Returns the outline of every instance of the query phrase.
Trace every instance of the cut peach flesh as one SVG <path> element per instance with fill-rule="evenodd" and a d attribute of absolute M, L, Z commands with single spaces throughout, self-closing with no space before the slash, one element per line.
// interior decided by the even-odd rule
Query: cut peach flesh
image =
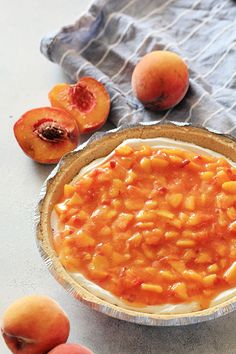
<path fill-rule="evenodd" d="M 88 77 L 83 77 L 76 85 L 62 84 L 56 85 L 49 93 L 49 98 L 52 106 L 61 108 L 67 111 L 76 121 L 81 133 L 88 133 L 100 128 L 105 123 L 109 113 L 110 107 L 110 98 L 104 86 L 95 79 Z M 76 93 L 76 86 L 77 84 L 84 88 L 83 90 L 79 89 Z M 83 105 L 83 98 L 85 102 Z M 80 99 L 80 93 L 82 97 Z"/>
<path fill-rule="evenodd" d="M 17 140 L 23 151 L 32 159 L 40 163 L 56 163 L 66 153 L 72 150 L 77 146 L 79 138 L 79 133 L 77 125 L 73 119 L 68 114 L 68 113 L 60 109 L 48 107 L 44 107 L 42 108 L 32 109 L 24 114 L 14 125 L 14 133 Z M 49 140 L 42 138 L 42 134 L 39 133 L 41 127 L 48 124 L 52 124 L 66 132 L 65 138 L 54 141 L 50 140 L 51 136 L 48 134 Z M 46 133 L 44 137 L 48 137 Z"/>

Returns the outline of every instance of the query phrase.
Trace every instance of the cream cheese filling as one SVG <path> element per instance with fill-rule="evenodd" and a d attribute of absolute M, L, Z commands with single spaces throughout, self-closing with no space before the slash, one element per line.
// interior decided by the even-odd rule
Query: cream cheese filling
<path fill-rule="evenodd" d="M 126 309 L 147 313 L 156 314 L 181 314 L 193 312 L 201 310 L 200 304 L 196 302 L 176 304 L 169 304 L 150 306 L 136 307 L 128 304 L 101 287 L 87 279 L 80 272 L 76 273 L 68 272 L 72 278 L 91 293 L 96 296 L 110 303 Z M 155 138 L 151 139 L 128 139 L 122 142 L 119 146 L 128 145 L 137 149 L 141 148 L 144 145 L 148 145 L 154 148 L 169 148 L 186 150 L 202 155 L 208 155 L 216 157 L 224 157 L 232 166 L 236 167 L 236 163 L 227 158 L 223 155 L 214 151 L 189 143 L 167 138 Z M 113 154 L 113 151 L 105 157 L 97 159 L 81 169 L 78 175 L 70 182 L 73 184 L 84 175 L 100 165 L 110 158 Z M 209 308 L 222 303 L 236 295 L 236 287 L 225 291 L 216 296 L 211 302 Z M 51 226 L 54 233 L 58 232 L 59 227 L 57 214 L 54 210 L 51 215 Z"/>

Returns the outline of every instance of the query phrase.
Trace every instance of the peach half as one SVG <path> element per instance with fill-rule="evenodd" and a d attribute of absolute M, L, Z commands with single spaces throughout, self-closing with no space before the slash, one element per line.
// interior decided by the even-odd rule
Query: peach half
<path fill-rule="evenodd" d="M 79 137 L 79 132 L 77 124 L 69 114 L 61 109 L 49 107 L 39 108 L 33 109 L 25 113 L 14 125 L 14 131 L 15 137 L 18 143 L 27 156 L 40 163 L 51 164 L 57 163 L 64 154 L 74 149 L 78 145 Z"/>
<path fill-rule="evenodd" d="M 94 78 L 90 77 L 82 77 L 76 84 L 72 85 L 65 83 L 59 84 L 53 87 L 49 94 L 49 99 L 53 107 L 58 107 L 65 110 L 76 120 L 81 134 L 85 134 L 98 129 L 106 122 L 110 109 L 110 97 L 104 86 Z"/>
<path fill-rule="evenodd" d="M 70 326 L 69 321 L 66 314 L 56 301 L 47 296 L 31 295 L 19 299 L 10 305 L 6 310 L 3 316 L 2 326 L 1 328 L 3 337 L 10 350 L 15 354 L 44 354 L 56 346 L 66 342 L 69 334 Z"/>
<path fill-rule="evenodd" d="M 175 53 L 168 51 L 153 51 L 153 52 L 146 54 L 138 63 L 135 68 L 132 75 L 132 87 L 135 95 L 143 104 L 147 108 L 155 111 L 168 109 L 178 104 L 184 98 L 189 86 L 189 75 L 187 66 L 180 56 Z"/>
<path fill-rule="evenodd" d="M 93 352 L 87 348 L 83 346 L 77 344 L 73 344 L 67 343 L 66 344 L 62 344 L 58 346 L 51 350 L 48 354 L 93 354 Z"/>

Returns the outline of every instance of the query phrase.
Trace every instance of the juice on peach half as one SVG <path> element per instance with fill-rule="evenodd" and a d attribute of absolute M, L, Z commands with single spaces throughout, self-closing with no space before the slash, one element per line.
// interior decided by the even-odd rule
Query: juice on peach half
<path fill-rule="evenodd" d="M 52 105 L 52 106 L 61 108 L 65 110 L 76 120 L 81 134 L 85 134 L 98 129 L 106 122 L 110 109 L 110 98 L 108 93 L 103 85 L 92 77 L 83 77 L 74 85 L 70 85 L 65 83 L 54 86 L 49 93 L 49 99 Z"/>
<path fill-rule="evenodd" d="M 26 155 L 35 161 L 40 163 L 51 164 L 57 163 L 64 154 L 76 148 L 79 140 L 79 130 L 77 125 L 73 118 L 66 112 L 57 108 L 47 107 L 43 107 L 30 110 L 23 115 L 14 125 L 14 132 L 16 140 Z"/>
<path fill-rule="evenodd" d="M 236 284 L 235 272 L 236 268 L 235 238 L 236 226 L 235 189 L 236 181 L 235 169 L 223 157 L 205 156 L 205 150 L 195 153 L 181 149 L 161 148 L 153 149 L 146 145 L 136 150 L 128 145 L 117 148 L 109 157 L 83 174 L 71 184 L 65 185 L 63 197 L 55 207 L 59 221 L 59 231 L 54 236 L 54 245 L 61 262 L 75 279 L 78 272 L 84 275 L 88 282 L 96 283 L 101 290 L 100 294 L 105 299 L 108 292 L 132 307 L 145 308 L 167 304 L 189 304 L 196 302 L 205 309 L 217 295 L 227 289 L 233 288 Z M 228 244 L 224 239 L 227 232 Z"/>
<path fill-rule="evenodd" d="M 166 110 L 178 104 L 183 98 L 188 90 L 189 82 L 189 75 L 187 66 L 180 56 L 172 52 L 166 51 L 154 51 L 147 54 L 139 61 L 134 70 L 132 76 L 132 86 L 135 96 L 142 102 L 145 107 L 155 111 L 156 110 Z"/>

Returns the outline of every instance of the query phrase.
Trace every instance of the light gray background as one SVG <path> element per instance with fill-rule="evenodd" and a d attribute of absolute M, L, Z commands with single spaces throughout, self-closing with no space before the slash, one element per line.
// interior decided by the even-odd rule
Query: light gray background
<path fill-rule="evenodd" d="M 91 348 L 96 354 L 167 353 L 186 354 L 193 354 L 236 353 L 236 312 L 220 319 L 198 325 L 175 328 L 160 328 L 144 327 L 116 320 L 94 311 L 70 297 L 49 273 L 40 256 L 35 243 L 32 224 L 33 210 L 41 185 L 51 170 L 52 166 L 42 166 L 34 163 L 23 154 L 15 141 L 12 128 L 14 123 L 22 113 L 32 108 L 48 105 L 47 94 L 53 85 L 66 80 L 61 71 L 57 66 L 47 61 L 39 52 L 39 43 L 41 38 L 45 33 L 59 29 L 61 25 L 73 23 L 76 19 L 89 5 L 90 1 L 66 0 L 20 0 L 0 0 L 0 127 L 1 156 L 0 161 L 0 301 L 0 315 L 13 300 L 22 296 L 35 293 L 49 295 L 59 302 L 68 314 L 71 322 L 70 341 L 84 344 Z M 0 343 L 0 354 L 10 353 L 1 338 Z"/>

